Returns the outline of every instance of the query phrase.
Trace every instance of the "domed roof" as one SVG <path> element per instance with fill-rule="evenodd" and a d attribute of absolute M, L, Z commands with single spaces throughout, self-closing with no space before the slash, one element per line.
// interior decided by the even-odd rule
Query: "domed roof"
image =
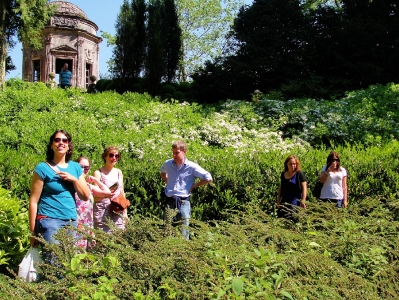
<path fill-rule="evenodd" d="M 56 5 L 56 9 L 55 14 L 61 15 L 74 16 L 80 17 L 86 19 L 88 19 L 86 14 L 76 5 L 72 3 L 65 1 L 53 1 L 49 4 L 54 5 Z"/>

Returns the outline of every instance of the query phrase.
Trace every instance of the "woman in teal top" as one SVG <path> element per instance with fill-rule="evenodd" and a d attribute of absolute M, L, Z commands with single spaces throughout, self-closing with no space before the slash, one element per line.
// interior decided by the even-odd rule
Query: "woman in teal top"
<path fill-rule="evenodd" d="M 47 241 L 53 243 L 58 242 L 52 237 L 59 229 L 72 224 L 75 228 L 77 215 L 74 197 L 75 192 L 79 194 L 80 199 L 87 200 L 91 194 L 84 178 L 81 166 L 78 163 L 71 161 L 73 150 L 72 137 L 64 130 L 57 130 L 50 138 L 46 154 L 47 158 L 46 162 L 42 162 L 37 165 L 32 176 L 29 210 L 29 224 L 32 235 L 31 240 L 31 246 L 35 246 L 36 242 L 34 235 L 39 234 Z"/>

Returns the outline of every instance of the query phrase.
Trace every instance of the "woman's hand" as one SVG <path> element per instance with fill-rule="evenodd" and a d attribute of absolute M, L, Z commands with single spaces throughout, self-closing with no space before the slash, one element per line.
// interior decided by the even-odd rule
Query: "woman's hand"
<path fill-rule="evenodd" d="M 63 181 L 64 180 L 71 182 L 75 182 L 79 180 L 74 176 L 67 172 L 59 172 L 57 173 Z"/>
<path fill-rule="evenodd" d="M 91 183 L 95 183 L 93 184 L 99 185 L 99 180 L 93 176 L 89 176 L 86 178 L 86 182 Z"/>
<path fill-rule="evenodd" d="M 37 242 L 35 235 L 34 237 L 34 233 L 31 233 L 30 239 L 30 243 L 31 247 L 35 247 L 37 245 L 38 241 Z"/>

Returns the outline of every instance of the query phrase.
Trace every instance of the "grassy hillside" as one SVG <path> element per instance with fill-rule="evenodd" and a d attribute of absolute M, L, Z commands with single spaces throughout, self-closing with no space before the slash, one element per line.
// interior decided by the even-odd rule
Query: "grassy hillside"
<path fill-rule="evenodd" d="M 91 157 L 95 168 L 102 166 L 101 154 L 104 147 L 112 144 L 121 148 L 122 156 L 118 164 L 125 176 L 125 188 L 132 205 L 129 209 L 131 221 L 126 231 L 112 236 L 96 233 L 97 247 L 92 253 L 76 255 L 67 238 L 60 247 L 54 246 L 63 264 L 63 280 L 55 276 L 59 271 L 47 265 L 45 281 L 27 285 L 0 275 L 0 297 L 44 299 L 43 290 L 50 299 L 363 299 L 398 299 L 398 198 L 399 170 L 398 116 L 399 86 L 392 84 L 354 92 L 334 102 L 297 99 L 285 102 L 263 99 L 258 103 L 229 101 L 210 106 L 173 102 L 161 102 L 146 95 L 130 93 L 122 95 L 110 92 L 92 95 L 76 90 L 50 90 L 43 84 L 30 84 L 19 81 L 9 81 L 6 91 L 0 93 L 0 183 L 11 195 L 0 194 L 0 207 L 6 213 L 0 216 L 2 236 L 13 236 L 0 242 L 0 265 L 15 268 L 27 245 L 27 229 L 16 225 L 25 219 L 31 174 L 36 164 L 45 159 L 45 149 L 50 135 L 58 128 L 71 132 L 75 146 L 75 159 L 81 154 Z M 340 153 L 342 165 L 349 170 L 349 209 L 339 211 L 329 206 L 321 205 L 310 197 L 308 209 L 300 214 L 300 221 L 294 225 L 275 218 L 275 200 L 284 158 L 291 154 L 298 155 L 311 188 L 320 169 L 332 148 Z M 176 228 L 163 225 L 162 216 L 160 165 L 171 156 L 171 142 L 177 139 L 185 139 L 189 144 L 188 158 L 199 163 L 213 174 L 214 184 L 199 189 L 193 196 L 193 239 L 189 242 L 182 240 Z M 17 204 L 5 206 L 11 198 L 19 200 Z"/>

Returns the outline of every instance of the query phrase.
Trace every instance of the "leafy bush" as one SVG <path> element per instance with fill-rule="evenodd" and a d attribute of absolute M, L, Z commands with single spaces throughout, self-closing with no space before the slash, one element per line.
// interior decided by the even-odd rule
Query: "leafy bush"
<path fill-rule="evenodd" d="M 162 91 L 162 95 L 168 94 L 172 94 L 173 95 L 176 91 L 176 90 L 174 86 L 169 84 L 165 84 L 164 86 L 163 84 Z"/>
<path fill-rule="evenodd" d="M 191 232 L 193 238 L 189 241 L 183 240 L 178 227 L 168 226 L 158 219 L 132 216 L 125 232 L 117 231 L 112 235 L 96 231 L 97 246 L 90 253 L 75 253 L 71 238 L 62 230 L 58 235 L 61 245 L 47 245 L 46 247 L 57 255 L 60 266 L 45 265 L 42 269 L 42 280 L 38 283 L 26 283 L 0 276 L 0 296 L 15 299 L 93 299 L 100 296 L 104 299 L 311 299 L 396 299 L 399 295 L 399 288 L 396 283 L 398 271 L 398 222 L 395 218 L 396 201 L 389 201 L 381 206 L 376 199 L 368 199 L 368 203 L 354 204 L 347 210 L 339 210 L 328 204 L 311 203 L 307 211 L 300 211 L 298 223 L 294 224 L 281 219 L 276 219 L 264 213 L 255 206 L 249 206 L 241 211 L 225 211 L 228 220 L 205 223 L 194 220 Z M 368 210 L 367 216 L 362 215 L 364 209 Z"/>
<path fill-rule="evenodd" d="M 112 81 L 111 79 L 101 79 L 97 81 L 96 85 L 96 89 L 100 91 L 101 92 L 106 91 L 108 86 Z"/>
<path fill-rule="evenodd" d="M 183 92 L 179 91 L 178 91 L 174 93 L 173 94 L 173 98 L 177 100 L 184 100 L 185 98 L 185 94 Z"/>
<path fill-rule="evenodd" d="M 182 92 L 185 93 L 189 92 L 191 88 L 191 84 L 188 82 L 180 82 L 177 86 L 176 88 L 177 90 Z"/>
<path fill-rule="evenodd" d="M 31 172 L 37 163 L 44 159 L 48 136 L 57 128 L 64 128 L 72 134 L 75 145 L 75 157 L 83 153 L 92 159 L 94 170 L 102 165 L 101 154 L 106 145 L 114 144 L 121 149 L 122 155 L 119 165 L 125 176 L 125 189 L 132 203 L 129 213 L 140 213 L 147 216 L 162 215 L 160 197 L 163 183 L 159 175 L 159 168 L 170 155 L 171 141 L 181 138 L 189 142 L 188 158 L 198 163 L 213 174 L 214 185 L 204 187 L 193 193 L 193 214 L 195 218 L 204 220 L 225 218 L 222 213 L 225 209 L 236 209 L 248 203 L 255 203 L 268 212 L 274 212 L 275 197 L 278 186 L 278 175 L 282 169 L 285 157 L 293 153 L 298 154 L 311 188 L 317 177 L 316 173 L 325 162 L 329 149 L 311 147 L 308 141 L 328 141 L 352 135 L 354 141 L 352 145 L 333 147 L 340 153 L 343 164 L 350 172 L 350 202 L 360 202 L 366 196 L 377 195 L 390 200 L 397 195 L 398 169 L 397 156 L 398 142 L 384 142 L 397 131 L 395 123 L 388 122 L 387 131 L 376 128 L 385 138 L 371 140 L 366 147 L 358 143 L 355 137 L 361 140 L 365 134 L 375 136 L 371 130 L 361 134 L 364 123 L 347 121 L 344 127 L 339 118 L 352 118 L 342 112 L 342 116 L 336 112 L 335 124 L 325 117 L 332 106 L 330 102 L 308 100 L 281 102 L 266 100 L 254 103 L 228 101 L 216 106 L 203 106 L 178 102 L 161 103 L 146 94 L 128 93 L 121 95 L 109 91 L 92 97 L 73 89 L 49 91 L 44 85 L 29 85 L 23 82 L 13 81 L 0 96 L 0 117 L 5 125 L 0 128 L 0 180 L 1 186 L 12 191 L 16 197 L 28 201 Z M 394 86 L 370 88 L 369 99 L 381 99 L 383 93 L 388 95 L 385 103 L 379 100 L 380 106 L 385 105 L 390 116 L 396 120 Z M 378 109 L 375 113 L 364 107 L 363 112 L 382 122 L 384 113 Z M 364 102 L 367 92 L 352 93 Z M 312 130 L 312 118 L 321 120 Z M 287 125 L 284 133 L 277 131 L 283 124 Z M 302 131 L 296 130 L 291 125 L 296 123 Z M 357 109 L 356 99 L 352 105 L 352 109 Z M 344 102 L 337 101 L 334 109 Z M 341 130 L 332 126 L 341 126 Z"/>
<path fill-rule="evenodd" d="M 131 87 L 131 91 L 133 92 L 142 93 L 144 92 L 144 88 L 143 88 L 142 84 L 132 84 Z"/>
<path fill-rule="evenodd" d="M 112 91 L 116 89 L 116 85 L 114 81 L 113 80 L 109 82 L 106 86 L 104 90 L 107 91 Z"/>
<path fill-rule="evenodd" d="M 15 270 L 25 254 L 27 248 L 27 244 L 29 240 L 28 217 L 27 210 L 21 201 L 12 197 L 7 190 L 0 188 L 0 264 L 0 273 L 6 273 L 6 267 Z"/>
<path fill-rule="evenodd" d="M 0 184 L 20 200 L 21 209 L 27 206 L 32 171 L 36 164 L 44 159 L 48 138 L 56 129 L 63 128 L 72 134 L 76 158 L 81 154 L 91 157 L 94 170 L 102 165 L 101 153 L 106 145 L 118 145 L 122 154 L 118 166 L 123 171 L 126 194 L 132 204 L 128 211 L 132 219 L 127 231 L 114 236 L 96 234 L 100 247 L 88 256 L 76 256 L 72 246 L 66 254 L 58 253 L 65 266 L 63 282 L 57 280 L 54 269 L 49 267 L 44 283 L 26 284 L 0 276 L 0 297 L 29 298 L 29 293 L 40 300 L 44 290 L 52 298 L 84 298 L 97 292 L 123 299 L 207 298 L 236 299 L 268 295 L 282 298 L 335 299 L 339 298 L 384 299 L 397 298 L 397 240 L 399 169 L 397 136 L 399 120 L 396 108 L 398 89 L 397 85 L 376 86 L 364 91 L 353 92 L 335 102 L 300 99 L 283 102 L 263 99 L 256 103 L 241 101 L 228 101 L 210 106 L 175 102 L 165 103 L 144 94 L 127 92 L 122 95 L 110 91 L 91 96 L 74 89 L 49 90 L 42 84 L 30 84 L 14 79 L 0 95 Z M 340 153 L 342 165 L 349 170 L 349 209 L 340 211 L 320 205 L 310 196 L 308 209 L 295 226 L 275 219 L 275 200 L 284 159 L 291 154 L 297 154 L 311 189 L 317 179 L 317 175 L 332 148 Z M 181 240 L 176 228 L 166 226 L 161 222 L 163 206 L 160 197 L 163 187 L 158 168 L 171 156 L 171 142 L 183 138 L 190 144 L 187 157 L 211 172 L 214 182 L 193 192 L 192 196 L 193 214 L 193 240 L 188 243 Z M 19 262 L 21 253 L 9 252 L 10 261 Z M 25 239 L 21 252 L 28 246 Z M 17 235 L 27 237 L 27 231 Z"/>

